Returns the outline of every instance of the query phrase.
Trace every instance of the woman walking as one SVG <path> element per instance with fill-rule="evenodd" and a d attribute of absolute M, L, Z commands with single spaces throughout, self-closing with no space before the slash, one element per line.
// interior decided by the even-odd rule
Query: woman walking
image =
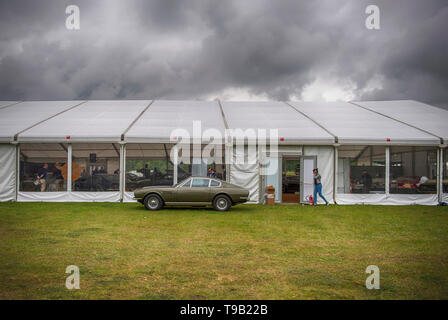
<path fill-rule="evenodd" d="M 314 205 L 317 205 L 317 193 L 325 202 L 327 206 L 329 204 L 325 197 L 323 196 L 322 192 L 322 188 L 321 177 L 319 173 L 317 168 L 315 169 L 313 169 L 314 179 L 314 195 L 313 202 L 314 200 Z"/>

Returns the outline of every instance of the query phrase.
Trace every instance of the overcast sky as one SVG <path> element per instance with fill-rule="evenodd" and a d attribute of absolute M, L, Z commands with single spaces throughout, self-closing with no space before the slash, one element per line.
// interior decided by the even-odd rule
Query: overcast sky
<path fill-rule="evenodd" d="M 325 0 L 250 0 L 194 0 L 100 1 L 96 0 L 80 1 L 43 0 L 15 1 L 0 0 L 0 100 L 111 99 L 177 99 L 278 100 L 377 100 L 412 99 L 448 107 L 448 0 L 392 0 Z M 366 6 L 375 3 L 380 9 L 380 30 L 368 30 L 365 26 Z M 67 30 L 65 8 L 72 3 L 80 7 L 80 30 Z"/>

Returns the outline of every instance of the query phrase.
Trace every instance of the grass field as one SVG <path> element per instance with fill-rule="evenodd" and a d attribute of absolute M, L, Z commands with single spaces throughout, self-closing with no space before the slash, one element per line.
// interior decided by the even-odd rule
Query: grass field
<path fill-rule="evenodd" d="M 0 203 L 0 299 L 7 299 L 302 299 L 448 299 L 448 209 L 444 207 L 405 206 L 401 207 L 373 206 L 336 206 L 323 207 L 241 205 L 224 214 L 207 209 L 169 209 L 157 212 L 147 212 L 140 204 L 70 203 Z M 81 290 L 70 290 L 65 289 L 65 270 L 68 265 L 76 265 L 80 268 Z M 377 265 L 381 272 L 381 290 L 367 290 L 365 286 L 367 265 Z"/>

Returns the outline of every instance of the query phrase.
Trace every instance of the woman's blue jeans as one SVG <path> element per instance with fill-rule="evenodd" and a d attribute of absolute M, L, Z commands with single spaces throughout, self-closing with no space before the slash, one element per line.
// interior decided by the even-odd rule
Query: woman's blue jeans
<path fill-rule="evenodd" d="M 328 202 L 324 196 L 323 197 L 322 190 L 322 183 L 315 185 L 314 191 L 314 195 L 313 202 L 314 200 L 314 205 L 317 205 L 317 193 L 327 204 Z"/>

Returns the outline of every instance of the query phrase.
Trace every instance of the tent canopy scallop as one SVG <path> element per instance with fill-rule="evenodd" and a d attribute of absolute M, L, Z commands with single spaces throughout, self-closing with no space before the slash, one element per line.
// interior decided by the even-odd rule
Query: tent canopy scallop
<path fill-rule="evenodd" d="M 46 119 L 72 107 L 81 102 L 82 101 L 30 101 L 18 103 L 12 106 L 0 109 L 0 142 L 11 142 L 16 134 Z"/>
<path fill-rule="evenodd" d="M 149 104 L 151 100 L 118 100 L 116 101 L 90 101 L 83 103 L 76 107 L 44 122 L 26 131 L 19 135 L 19 141 L 25 142 L 36 141 L 56 142 L 65 141 L 70 137 L 70 141 L 95 142 L 117 142 L 121 140 L 121 135 L 128 127 Z"/>
<path fill-rule="evenodd" d="M 16 136 L 19 142 L 66 142 L 69 135 L 72 142 L 118 142 L 124 137 L 124 142 L 137 143 L 168 143 L 175 129 L 183 129 L 193 138 L 193 121 L 199 121 L 201 134 L 210 129 L 217 131 L 224 137 L 226 129 L 252 129 L 256 132 L 260 129 L 278 129 L 279 143 L 290 144 L 334 144 L 336 136 L 341 144 L 373 144 L 438 145 L 441 138 L 448 140 L 448 111 L 414 101 L 378 101 L 349 103 L 345 102 L 233 102 L 203 101 L 171 101 L 132 100 L 94 101 L 30 101 L 24 102 L 0 101 L 0 142 L 7 143 L 12 142 Z M 211 140 L 203 135 L 202 143 Z"/>
<path fill-rule="evenodd" d="M 448 111 L 443 109 L 431 106 L 417 101 L 409 100 L 402 100 L 398 101 L 368 101 L 356 102 L 356 104 L 382 114 L 404 122 L 411 125 L 424 130 L 448 141 Z"/>
<path fill-rule="evenodd" d="M 280 139 L 284 139 L 285 143 L 306 143 L 311 144 L 334 143 L 334 137 L 312 121 L 295 110 L 290 106 L 282 102 L 223 102 L 222 105 L 225 116 L 230 129 L 243 129 L 241 130 L 253 129 L 256 131 L 259 129 L 278 129 L 278 134 Z"/>
<path fill-rule="evenodd" d="M 164 101 L 156 100 L 148 109 L 133 125 L 125 135 L 125 142 L 150 143 L 148 142 L 159 143 L 170 142 L 170 135 L 177 129 L 183 129 L 187 131 L 192 139 L 193 136 L 193 121 L 200 121 L 201 133 L 209 129 L 215 129 L 219 131 L 222 136 L 224 136 L 225 128 L 224 123 L 218 102 L 214 101 Z"/>
<path fill-rule="evenodd" d="M 5 108 L 11 106 L 20 102 L 21 101 L 0 101 L 0 109 Z"/>
<path fill-rule="evenodd" d="M 290 102 L 294 107 L 319 123 L 337 137 L 340 143 L 353 144 L 403 144 L 426 145 L 436 145 L 441 141 L 438 138 L 423 131 L 378 114 L 347 102 Z"/>

